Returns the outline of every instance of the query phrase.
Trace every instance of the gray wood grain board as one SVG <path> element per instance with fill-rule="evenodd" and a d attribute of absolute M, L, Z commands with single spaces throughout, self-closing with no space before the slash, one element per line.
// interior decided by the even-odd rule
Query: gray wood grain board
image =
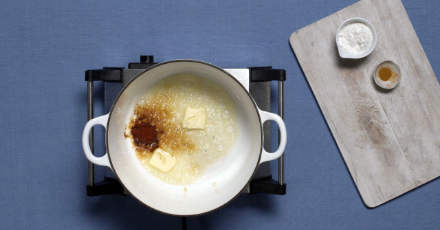
<path fill-rule="evenodd" d="M 439 84 L 403 5 L 400 0 L 363 0 L 356 3 L 293 33 L 290 38 L 292 48 L 319 105 L 353 179 L 364 202 L 369 207 L 376 207 L 421 185 L 440 176 L 440 89 Z M 335 42 L 336 29 L 344 20 L 351 17 L 362 17 L 368 19 L 375 27 L 379 37 L 375 51 L 368 58 L 358 61 L 346 61 L 338 58 Z M 372 74 L 378 64 L 385 60 L 392 60 L 400 66 L 402 74 L 402 80 L 397 88 L 389 92 L 382 91 L 376 88 L 372 80 Z"/>

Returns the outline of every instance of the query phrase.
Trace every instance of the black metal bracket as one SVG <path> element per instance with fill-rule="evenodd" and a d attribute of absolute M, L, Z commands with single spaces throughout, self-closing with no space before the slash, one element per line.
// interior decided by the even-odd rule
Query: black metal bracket
<path fill-rule="evenodd" d="M 284 86 L 283 84 L 286 79 L 286 71 L 283 69 L 274 69 L 270 66 L 265 67 L 249 67 L 250 73 L 250 82 L 258 82 L 279 81 L 278 96 L 279 109 L 278 113 L 282 118 L 284 114 Z M 286 194 L 286 185 L 284 182 L 284 160 L 282 156 L 278 161 L 278 181 L 275 181 L 271 176 L 264 178 L 252 180 L 249 185 L 249 194 L 255 194 L 259 193 L 283 195 Z M 113 178 L 105 177 L 103 181 L 96 183 L 94 181 L 93 164 L 89 169 L 89 183 L 87 186 L 87 196 L 94 196 L 116 194 L 125 195 L 125 190 L 119 181 Z M 86 70 L 85 74 L 85 79 L 92 86 L 87 89 L 89 90 L 88 94 L 93 95 L 93 81 L 122 82 L 122 76 L 124 67 L 105 67 L 101 69 Z M 128 69 L 146 69 L 156 64 L 153 56 L 145 55 L 140 57 L 140 62 L 128 64 Z M 93 96 L 89 101 L 89 115 L 89 119 L 93 119 Z M 93 141 L 89 142 L 93 145 Z"/>
<path fill-rule="evenodd" d="M 275 181 L 272 177 L 267 177 L 265 178 L 257 179 L 250 182 L 249 187 L 249 194 L 255 194 L 262 193 L 266 194 L 285 195 L 286 193 L 286 189 L 287 185 L 285 184 L 280 185 L 279 181 Z"/>
<path fill-rule="evenodd" d="M 105 67 L 102 69 L 87 70 L 85 73 L 85 81 L 101 81 L 118 82 L 122 82 L 122 72 L 124 68 L 122 67 Z"/>
<path fill-rule="evenodd" d="M 253 82 L 276 81 L 285 81 L 286 79 L 286 71 L 283 69 L 274 69 L 270 66 L 266 66 L 268 67 L 249 67 L 250 73 L 250 81 Z"/>
<path fill-rule="evenodd" d="M 102 69 L 97 69 L 87 70 L 85 73 L 85 81 L 97 81 L 118 82 L 122 82 L 122 75 L 124 68 L 125 67 L 105 67 Z M 130 63 L 128 65 L 128 69 L 146 69 L 156 64 L 154 61 L 154 57 L 152 56 L 142 55 L 144 56 L 140 56 L 140 62 L 134 63 L 136 62 Z"/>
<path fill-rule="evenodd" d="M 115 194 L 119 194 L 123 195 L 124 193 L 124 189 L 123 187 L 118 180 L 112 178 L 106 177 L 104 177 L 104 180 L 91 186 L 92 185 L 87 185 L 87 195 L 90 196 L 108 195 Z"/>
<path fill-rule="evenodd" d="M 154 62 L 154 56 L 148 55 L 144 55 L 140 56 L 140 62 L 138 63 L 129 63 L 128 65 L 128 69 L 146 69 L 156 64 L 158 64 Z"/>

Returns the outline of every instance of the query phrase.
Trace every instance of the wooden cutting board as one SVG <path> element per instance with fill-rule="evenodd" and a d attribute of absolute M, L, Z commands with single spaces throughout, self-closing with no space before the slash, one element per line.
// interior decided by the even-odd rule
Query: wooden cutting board
<path fill-rule="evenodd" d="M 301 29 L 293 33 L 290 38 L 291 45 L 337 144 L 345 162 L 364 202 L 369 207 L 376 207 L 421 185 L 440 176 L 440 88 L 436 77 L 416 34 L 401 0 L 363 0 Z M 338 26 L 346 19 L 352 17 L 362 17 L 368 19 L 375 27 L 379 37 L 375 51 L 367 58 L 359 61 L 345 61 L 338 58 L 335 42 L 335 34 Z M 399 86 L 389 93 L 377 89 L 372 80 L 372 74 L 378 64 L 385 60 L 391 60 L 399 65 L 402 73 L 402 79 Z"/>

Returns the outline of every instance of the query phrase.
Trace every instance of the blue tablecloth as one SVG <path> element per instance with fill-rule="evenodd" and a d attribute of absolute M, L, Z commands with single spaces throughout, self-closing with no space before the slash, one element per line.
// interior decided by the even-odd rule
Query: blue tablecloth
<path fill-rule="evenodd" d="M 254 195 L 240 197 L 226 207 L 208 215 L 188 218 L 188 229 L 440 229 L 440 181 L 436 180 L 414 191 L 375 209 L 366 209 L 360 198 L 310 90 L 288 44 L 288 38 L 292 32 L 354 2 L 353 0 L 265 1 L 242 0 L 228 1 L 113 1 L 62 1 L 58 0 L 38 1 L 5 0 L 0 8 L 0 126 L 2 134 L 0 140 L 0 229 L 151 229 L 180 227 L 180 218 L 162 215 L 152 211 L 133 199 L 121 196 L 87 197 L 84 192 L 87 181 L 87 162 L 81 150 L 80 135 L 86 120 L 86 85 L 84 81 L 84 70 L 106 66 L 123 66 L 130 61 L 137 61 L 140 54 L 153 54 L 160 60 L 183 58 L 201 59 L 224 67 L 239 67 L 269 65 L 287 70 L 286 95 L 286 115 L 289 137 L 286 155 L 286 178 L 289 193 L 285 196 Z M 440 77 L 440 26 L 439 1 L 433 0 L 414 1 L 405 0 L 404 4 L 436 73 Z M 102 94 L 102 88 L 98 84 L 96 94 Z"/>

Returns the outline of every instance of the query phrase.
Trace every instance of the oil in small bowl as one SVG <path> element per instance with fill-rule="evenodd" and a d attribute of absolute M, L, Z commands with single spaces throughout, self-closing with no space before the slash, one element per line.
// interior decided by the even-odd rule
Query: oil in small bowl
<path fill-rule="evenodd" d="M 374 75 L 373 74 L 374 81 L 380 88 L 388 90 L 394 89 L 399 83 L 401 79 L 401 74 L 400 69 L 398 65 L 391 61 L 385 61 L 381 63 L 380 63 L 375 70 Z"/>

